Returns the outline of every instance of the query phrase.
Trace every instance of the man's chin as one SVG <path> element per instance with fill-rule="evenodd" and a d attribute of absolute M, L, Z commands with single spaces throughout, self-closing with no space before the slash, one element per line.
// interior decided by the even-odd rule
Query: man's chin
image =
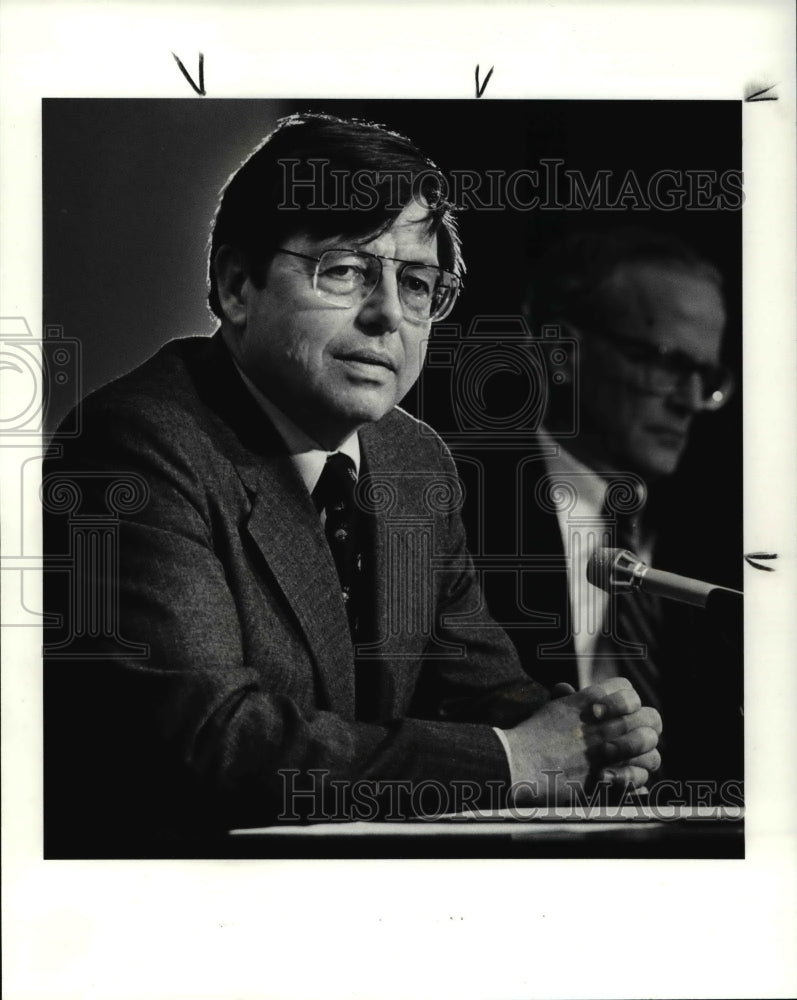
<path fill-rule="evenodd" d="M 359 390 L 355 393 L 348 393 L 344 398 L 335 400 L 328 412 L 328 417 L 336 423 L 342 426 L 348 426 L 354 429 L 365 424 L 374 423 L 380 420 L 393 409 L 396 403 L 395 393 L 376 390 Z"/>
<path fill-rule="evenodd" d="M 652 481 L 670 476 L 676 472 L 682 458 L 683 448 L 664 448 L 654 445 L 638 455 L 636 463 L 637 470 L 645 479 Z"/>

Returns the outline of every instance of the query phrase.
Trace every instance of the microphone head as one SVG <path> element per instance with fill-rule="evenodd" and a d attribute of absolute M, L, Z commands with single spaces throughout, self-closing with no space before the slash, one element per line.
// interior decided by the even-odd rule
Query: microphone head
<path fill-rule="evenodd" d="M 586 570 L 586 576 L 589 583 L 609 593 L 618 593 L 631 591 L 634 587 L 636 582 L 635 570 L 645 565 L 639 558 L 627 549 L 603 547 L 595 550 L 589 559 Z"/>

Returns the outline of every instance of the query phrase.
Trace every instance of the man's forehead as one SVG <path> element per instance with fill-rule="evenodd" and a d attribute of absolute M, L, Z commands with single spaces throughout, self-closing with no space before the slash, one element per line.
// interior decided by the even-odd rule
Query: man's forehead
<path fill-rule="evenodd" d="M 428 210 L 418 213 L 406 214 L 406 209 L 390 222 L 377 230 L 358 233 L 341 231 L 332 235 L 321 237 L 305 231 L 298 231 L 291 239 L 291 244 L 297 244 L 320 253 L 327 249 L 350 248 L 378 253 L 383 250 L 399 247 L 404 254 L 414 251 L 425 257 L 437 258 L 437 234 L 430 229 L 431 214 Z"/>
<path fill-rule="evenodd" d="M 698 270 L 653 263 L 627 263 L 619 266 L 605 284 L 610 303 L 618 314 L 641 321 L 647 326 L 654 326 L 660 321 L 672 318 L 697 321 L 722 326 L 725 319 L 725 310 L 721 292 L 714 281 Z"/>

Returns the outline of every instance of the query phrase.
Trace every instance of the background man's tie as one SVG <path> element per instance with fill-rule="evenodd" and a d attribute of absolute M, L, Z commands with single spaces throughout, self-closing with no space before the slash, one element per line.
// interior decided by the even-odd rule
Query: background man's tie
<path fill-rule="evenodd" d="M 320 478 L 313 492 L 313 499 L 319 514 L 323 511 L 325 515 L 325 531 L 339 577 L 342 597 L 346 608 L 352 638 L 356 639 L 360 623 L 360 580 L 362 568 L 362 554 L 360 547 L 362 532 L 358 530 L 358 513 L 354 498 L 357 477 L 353 460 L 342 453 L 334 453 L 328 457 Z"/>

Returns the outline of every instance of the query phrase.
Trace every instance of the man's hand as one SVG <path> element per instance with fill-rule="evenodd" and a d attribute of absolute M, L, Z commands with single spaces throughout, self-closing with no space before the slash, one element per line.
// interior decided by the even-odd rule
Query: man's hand
<path fill-rule="evenodd" d="M 656 746 L 662 728 L 660 716 L 655 709 L 642 707 L 639 697 L 627 679 L 618 677 L 575 693 L 569 685 L 556 685 L 554 699 L 533 715 L 505 733 L 510 749 L 510 764 L 513 784 L 521 783 L 517 790 L 515 800 L 517 804 L 551 804 L 569 799 L 573 785 L 583 786 L 590 778 L 623 787 L 643 787 L 650 773 L 658 769 L 661 762 Z"/>

